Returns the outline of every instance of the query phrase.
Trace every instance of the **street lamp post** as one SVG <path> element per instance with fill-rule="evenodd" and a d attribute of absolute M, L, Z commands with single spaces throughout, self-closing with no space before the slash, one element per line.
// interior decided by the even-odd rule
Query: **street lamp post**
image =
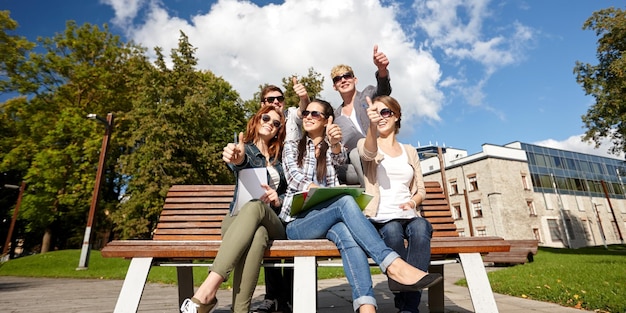
<path fill-rule="evenodd" d="M 106 120 L 103 118 L 95 114 L 88 114 L 86 118 L 97 120 L 105 125 L 105 132 L 102 143 L 97 171 L 91 203 L 81 252 L 79 263 L 77 270 L 84 270 L 88 268 L 88 264 L 91 244 L 91 232 L 97 204 L 99 197 L 102 181 L 106 155 L 108 148 L 110 136 L 113 126 L 113 114 L 108 112 Z"/>
<path fill-rule="evenodd" d="M 4 187 L 14 189 L 19 189 L 19 193 L 16 205 L 14 210 L 13 215 L 8 232 L 5 244 L 2 253 L 2 257 L 3 261 L 10 259 L 12 255 L 8 254 L 9 250 L 9 246 L 11 245 L 12 241 L 12 236 L 18 213 L 21 203 L 22 198 L 26 185 L 27 184 L 23 181 L 20 187 L 13 185 L 9 185 L 5 184 Z"/>

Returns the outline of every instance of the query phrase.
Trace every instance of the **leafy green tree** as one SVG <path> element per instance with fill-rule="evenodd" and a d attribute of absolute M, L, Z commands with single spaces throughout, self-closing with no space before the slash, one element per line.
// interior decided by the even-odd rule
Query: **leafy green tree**
<path fill-rule="evenodd" d="M 43 235 L 41 252 L 46 252 L 53 246 L 57 248 L 75 247 L 81 244 L 94 184 L 103 132 L 102 125 L 86 120 L 86 114 L 93 113 L 104 115 L 109 111 L 121 115 L 130 109 L 129 102 L 131 91 L 126 83 L 135 73 L 135 65 L 146 63 L 145 49 L 121 42 L 119 38 L 111 34 L 105 24 L 104 29 L 88 24 L 79 27 L 72 21 L 68 21 L 64 32 L 49 38 L 38 39 L 43 52 L 32 52 L 27 59 L 20 60 L 13 71 L 7 71 L 8 88 L 19 92 L 22 96 L 10 99 L 1 105 L 2 120 L 6 121 L 10 131 L 7 137 L 3 137 L 1 171 L 14 170 L 23 172 L 28 188 L 23 198 L 20 217 L 26 221 L 27 232 Z M 120 150 L 113 137 L 107 165 L 102 200 L 97 221 L 103 220 L 107 208 L 117 201 L 118 178 L 114 169 Z"/>
<path fill-rule="evenodd" d="M 148 238 L 155 226 L 168 190 L 173 184 L 214 184 L 233 183 L 232 175 L 221 159 L 222 148 L 233 139 L 233 132 L 242 130 L 245 126 L 245 110 L 240 104 L 239 96 L 226 81 L 210 72 L 196 70 L 195 48 L 190 44 L 186 35 L 181 32 L 178 47 L 171 52 L 172 68 L 168 68 L 163 54 L 160 48 L 155 49 L 157 56 L 155 67 L 147 70 L 135 86 L 135 95 L 132 102 L 133 108 L 129 115 L 125 146 L 127 153 L 121 159 L 121 169 L 125 179 L 126 195 L 112 218 L 121 238 Z"/>
<path fill-rule="evenodd" d="M 28 41 L 26 38 L 13 34 L 18 26 L 17 22 L 11 19 L 9 11 L 0 11 L 0 94 L 7 92 L 14 91 L 17 87 L 13 79 L 17 77 L 20 68 L 27 58 L 27 53 L 34 48 L 35 43 Z"/>
<path fill-rule="evenodd" d="M 583 140 L 593 141 L 598 148 L 604 138 L 608 138 L 612 141 L 611 153 L 618 155 L 626 151 L 624 140 L 626 133 L 626 14 L 622 9 L 614 8 L 608 8 L 596 12 L 584 23 L 583 29 L 594 30 L 598 38 L 597 56 L 599 63 L 595 65 L 577 62 L 574 71 L 577 81 L 583 88 L 587 95 L 591 95 L 595 98 L 595 102 L 582 117 L 586 130 Z"/>

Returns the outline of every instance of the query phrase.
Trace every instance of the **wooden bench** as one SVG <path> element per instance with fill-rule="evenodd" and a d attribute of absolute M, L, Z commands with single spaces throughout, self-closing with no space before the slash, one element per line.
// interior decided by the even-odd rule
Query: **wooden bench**
<path fill-rule="evenodd" d="M 496 265 L 509 265 L 524 264 L 527 262 L 533 262 L 538 249 L 538 240 L 506 240 L 510 245 L 510 251 L 506 252 L 491 252 L 483 256 L 483 262 L 492 263 Z"/>
<path fill-rule="evenodd" d="M 221 242 L 220 230 L 221 222 L 226 213 L 234 191 L 234 185 L 175 185 L 169 191 L 152 240 L 116 240 L 108 243 L 101 251 L 103 257 L 119 257 L 132 259 L 115 308 L 115 312 L 136 312 L 151 266 L 160 265 L 164 262 L 175 261 L 178 277 L 179 303 L 193 295 L 194 289 L 191 260 L 210 259 L 215 258 Z M 423 215 L 433 224 L 434 232 L 431 244 L 432 262 L 429 271 L 443 273 L 443 263 L 438 260 L 459 259 L 463 267 L 474 307 L 477 312 L 497 312 L 497 308 L 480 254 L 509 251 L 509 244 L 500 237 L 458 237 L 447 200 L 438 182 L 427 182 L 427 196 L 423 203 Z M 316 240 L 274 240 L 268 247 L 264 257 L 292 260 L 294 270 L 293 311 L 300 313 L 316 313 L 317 303 L 317 258 L 340 258 L 339 252 L 333 243 L 325 239 Z M 429 307 L 431 312 L 444 312 L 443 282 L 429 289 Z"/>

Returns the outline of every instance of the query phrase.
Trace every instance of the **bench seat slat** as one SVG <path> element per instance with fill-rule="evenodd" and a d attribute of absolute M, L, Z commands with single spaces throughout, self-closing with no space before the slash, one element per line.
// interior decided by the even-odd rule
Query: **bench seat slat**
<path fill-rule="evenodd" d="M 108 244 L 102 251 L 103 257 L 121 257 L 126 258 L 135 257 L 180 258 L 200 259 L 205 258 L 214 258 L 222 241 L 216 240 L 180 241 L 176 240 L 118 240 Z M 431 240 L 431 253 L 435 255 L 446 255 L 462 253 L 483 253 L 508 251 L 510 245 L 500 237 L 460 237 L 464 239 L 459 242 L 458 238 L 436 237 Z M 340 257 L 339 252 L 333 242 L 324 239 L 317 240 L 281 240 L 273 241 L 266 252 L 267 257 L 289 258 L 295 256 Z"/>

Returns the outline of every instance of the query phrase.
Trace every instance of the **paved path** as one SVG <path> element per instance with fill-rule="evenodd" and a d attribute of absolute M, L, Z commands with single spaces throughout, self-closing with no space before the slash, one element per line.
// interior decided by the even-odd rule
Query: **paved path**
<path fill-rule="evenodd" d="M 0 311 L 4 313 L 14 312 L 61 313 L 83 312 L 87 313 L 112 312 L 123 281 L 117 280 L 27 278 L 19 277 L 0 276 Z M 322 313 L 331 312 L 351 313 L 352 309 L 350 288 L 345 279 L 319 280 L 318 287 L 318 297 L 319 301 L 318 312 Z M 453 283 L 464 276 L 460 264 L 446 264 L 445 269 L 445 312 L 463 313 L 474 312 L 467 288 L 454 285 Z M 145 289 L 140 305 L 139 312 L 179 312 L 177 306 L 177 289 L 174 285 L 149 284 Z M 558 305 L 496 294 L 495 298 L 500 312 L 505 313 L 537 312 L 544 313 L 579 313 L 585 311 L 562 307 Z M 393 307 L 393 298 L 387 287 L 385 275 L 374 275 L 375 290 L 380 312 L 397 312 Z M 230 313 L 230 290 L 221 290 L 218 294 L 220 304 L 216 313 Z M 254 296 L 253 307 L 263 300 L 264 286 L 258 286 Z M 428 313 L 427 302 L 427 292 L 424 292 L 420 309 L 421 313 Z"/>

